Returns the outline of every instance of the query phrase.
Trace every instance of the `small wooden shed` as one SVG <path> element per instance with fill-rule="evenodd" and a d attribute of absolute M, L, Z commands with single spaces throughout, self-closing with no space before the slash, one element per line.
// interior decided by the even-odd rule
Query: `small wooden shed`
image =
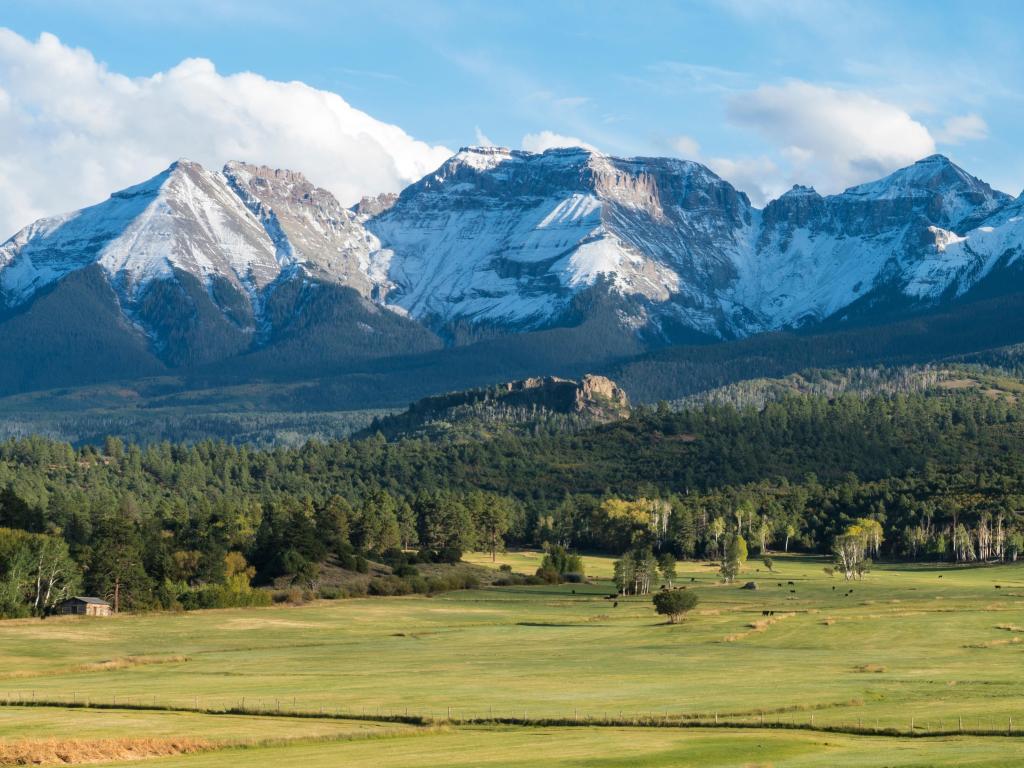
<path fill-rule="evenodd" d="M 57 614 L 62 615 L 110 616 L 113 612 L 111 604 L 106 601 L 96 597 L 73 596 L 57 605 Z"/>

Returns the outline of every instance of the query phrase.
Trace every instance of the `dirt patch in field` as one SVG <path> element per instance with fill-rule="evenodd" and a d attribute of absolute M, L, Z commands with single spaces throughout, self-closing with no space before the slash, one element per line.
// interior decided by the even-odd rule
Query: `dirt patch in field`
<path fill-rule="evenodd" d="M 745 632 L 736 633 L 728 635 L 722 640 L 725 642 L 735 642 L 743 639 L 755 633 L 762 632 L 772 625 L 786 619 L 791 618 L 797 615 L 794 611 L 775 616 L 771 616 L 759 619 L 748 623 L 749 630 Z"/>
<path fill-rule="evenodd" d="M 139 739 L 126 738 L 89 740 L 83 739 L 63 739 L 0 741 L 0 766 L 49 765 L 71 765 L 170 756 L 198 752 L 212 748 L 211 743 L 204 740 L 190 739 Z"/>
<path fill-rule="evenodd" d="M 864 664 L 854 667 L 854 671 L 861 673 L 884 673 L 887 669 L 884 665 L 878 664 Z"/>

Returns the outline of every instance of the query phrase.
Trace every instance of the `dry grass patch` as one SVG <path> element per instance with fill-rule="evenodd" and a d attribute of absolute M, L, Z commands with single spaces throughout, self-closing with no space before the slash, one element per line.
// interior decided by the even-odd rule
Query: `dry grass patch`
<path fill-rule="evenodd" d="M 122 738 L 118 739 L 61 739 L 0 741 L 0 766 L 49 765 L 69 765 L 172 756 L 198 752 L 214 748 L 210 742 L 199 739 Z"/>
<path fill-rule="evenodd" d="M 795 612 L 789 612 L 774 616 L 765 617 L 751 622 L 747 624 L 749 631 L 730 634 L 723 638 L 723 642 L 736 642 L 756 633 L 765 631 L 768 627 L 785 619 L 791 618 L 797 615 Z"/>
<path fill-rule="evenodd" d="M 1024 633 L 1024 627 L 1019 626 L 1010 624 L 1002 624 L 997 626 L 994 628 L 1001 630 L 1017 633 Z"/>
<path fill-rule="evenodd" d="M 1020 644 L 1023 641 L 1018 637 L 1012 637 L 1014 638 L 995 640 L 973 644 L 968 644 L 961 647 L 965 648 L 980 649 Z"/>
<path fill-rule="evenodd" d="M 141 666 L 160 664 L 181 663 L 189 661 L 189 657 L 182 655 L 142 655 L 138 656 L 129 656 L 80 665 L 76 670 L 87 672 L 117 670 Z"/>

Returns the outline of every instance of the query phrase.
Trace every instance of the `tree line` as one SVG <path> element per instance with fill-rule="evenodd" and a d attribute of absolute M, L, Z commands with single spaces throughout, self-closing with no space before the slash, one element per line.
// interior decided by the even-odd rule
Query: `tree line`
<path fill-rule="evenodd" d="M 636 409 L 631 419 L 570 434 L 502 435 L 483 441 L 408 439 L 390 443 L 381 436 L 258 450 L 221 443 L 127 445 L 116 439 L 80 448 L 37 437 L 0 442 L 0 528 L 4 528 L 0 573 L 8 612 L 39 610 L 28 564 L 38 549 L 75 566 L 63 585 L 120 601 L 127 608 L 195 606 L 264 599 L 241 590 L 241 582 L 268 583 L 285 576 L 312 582 L 325 558 L 355 570 L 362 561 L 398 550 L 421 550 L 425 559 L 453 560 L 470 547 L 496 551 L 507 545 L 546 545 L 630 556 L 632 580 L 642 589 L 663 556 L 719 559 L 738 536 L 756 553 L 793 550 L 827 553 L 858 521 L 873 520 L 883 531 L 873 557 L 972 561 L 1019 558 L 1024 542 L 1024 403 L 965 390 L 886 395 L 791 396 L 758 408 L 709 403 L 678 412 L 665 407 Z"/>

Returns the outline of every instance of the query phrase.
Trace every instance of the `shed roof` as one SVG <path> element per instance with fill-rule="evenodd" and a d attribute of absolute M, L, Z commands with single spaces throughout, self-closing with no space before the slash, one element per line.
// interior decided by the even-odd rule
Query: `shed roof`
<path fill-rule="evenodd" d="M 67 600 L 70 601 L 78 601 L 90 604 L 110 606 L 110 603 L 100 598 L 85 596 L 73 596 Z"/>

